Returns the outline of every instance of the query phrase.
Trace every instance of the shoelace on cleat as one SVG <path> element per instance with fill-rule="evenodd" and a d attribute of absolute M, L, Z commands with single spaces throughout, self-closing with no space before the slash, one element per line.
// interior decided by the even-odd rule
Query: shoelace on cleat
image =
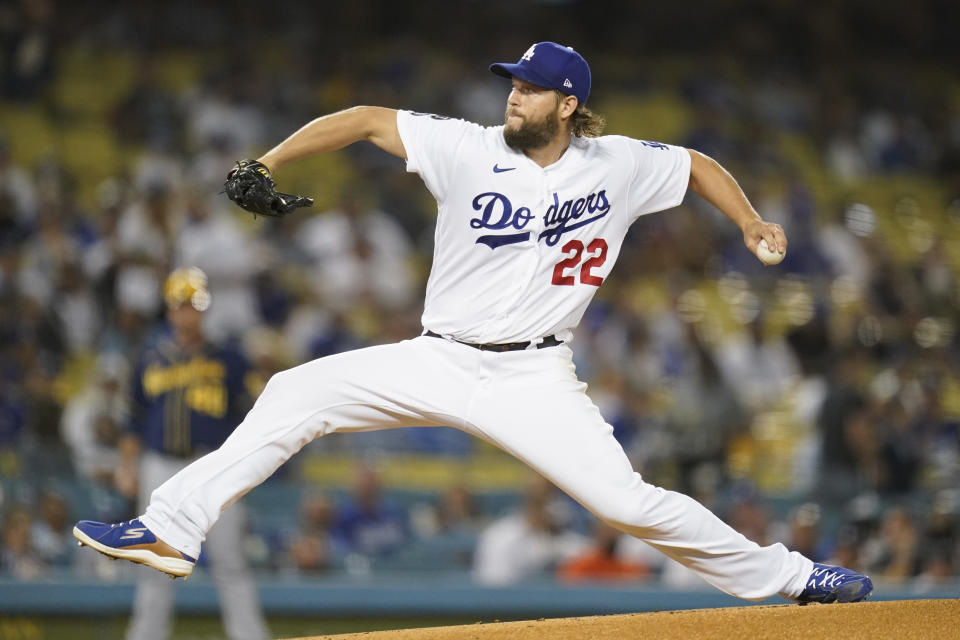
<path fill-rule="evenodd" d="M 114 528 L 124 526 L 132 525 L 136 519 L 136 518 L 130 520 L 125 522 L 115 523 L 110 525 L 110 529 Z"/>
<path fill-rule="evenodd" d="M 807 587 L 833 589 L 843 585 L 847 576 L 841 572 L 825 568 L 814 570 Z M 818 578 L 821 578 L 818 585 Z"/>

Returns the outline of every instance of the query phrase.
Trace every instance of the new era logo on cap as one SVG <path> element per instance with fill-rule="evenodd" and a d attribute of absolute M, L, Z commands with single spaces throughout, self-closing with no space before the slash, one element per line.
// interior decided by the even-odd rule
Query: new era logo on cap
<path fill-rule="evenodd" d="M 490 66 L 491 71 L 498 75 L 508 78 L 515 77 L 541 87 L 558 90 L 566 94 L 576 96 L 580 104 L 585 104 L 590 94 L 591 82 L 591 72 L 585 59 L 573 49 L 553 42 L 540 42 L 530 46 L 517 63 L 495 63 Z"/>

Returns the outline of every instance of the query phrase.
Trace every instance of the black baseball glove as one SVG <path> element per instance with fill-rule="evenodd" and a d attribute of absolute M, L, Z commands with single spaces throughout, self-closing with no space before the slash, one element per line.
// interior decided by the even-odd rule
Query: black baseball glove
<path fill-rule="evenodd" d="M 229 172 L 224 187 L 228 198 L 247 211 L 267 216 L 281 217 L 292 212 L 299 207 L 309 207 L 314 203 L 312 198 L 278 192 L 269 170 L 264 164 L 252 159 L 237 161 L 233 169 Z"/>

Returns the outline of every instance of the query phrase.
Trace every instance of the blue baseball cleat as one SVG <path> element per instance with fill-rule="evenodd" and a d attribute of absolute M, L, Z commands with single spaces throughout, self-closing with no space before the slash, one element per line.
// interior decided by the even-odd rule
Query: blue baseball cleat
<path fill-rule="evenodd" d="M 827 604 L 835 602 L 844 603 L 858 602 L 867 598 L 873 590 L 873 584 L 870 578 L 843 567 L 814 563 L 814 569 L 810 576 L 804 589 L 796 599 L 800 604 L 807 604 L 813 602 Z"/>
<path fill-rule="evenodd" d="M 172 578 L 189 576 L 195 565 L 196 559 L 180 552 L 159 539 L 137 518 L 126 522 L 111 524 L 85 520 L 77 523 L 73 530 L 73 534 L 81 546 L 86 545 L 112 558 L 118 558 L 146 565 L 168 574 Z"/>

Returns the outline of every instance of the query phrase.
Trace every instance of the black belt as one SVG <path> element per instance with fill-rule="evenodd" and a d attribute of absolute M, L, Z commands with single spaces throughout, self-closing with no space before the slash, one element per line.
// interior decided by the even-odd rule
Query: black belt
<path fill-rule="evenodd" d="M 531 341 L 518 342 L 512 343 L 484 344 L 472 343 L 454 340 L 456 342 L 483 351 L 503 352 L 512 351 L 525 350 L 531 345 Z M 539 349 L 556 346 L 564 343 L 557 339 L 555 335 L 545 336 L 545 338 L 535 346 Z M 442 336 L 428 329 L 423 335 L 438 338 L 444 338 Z"/>

